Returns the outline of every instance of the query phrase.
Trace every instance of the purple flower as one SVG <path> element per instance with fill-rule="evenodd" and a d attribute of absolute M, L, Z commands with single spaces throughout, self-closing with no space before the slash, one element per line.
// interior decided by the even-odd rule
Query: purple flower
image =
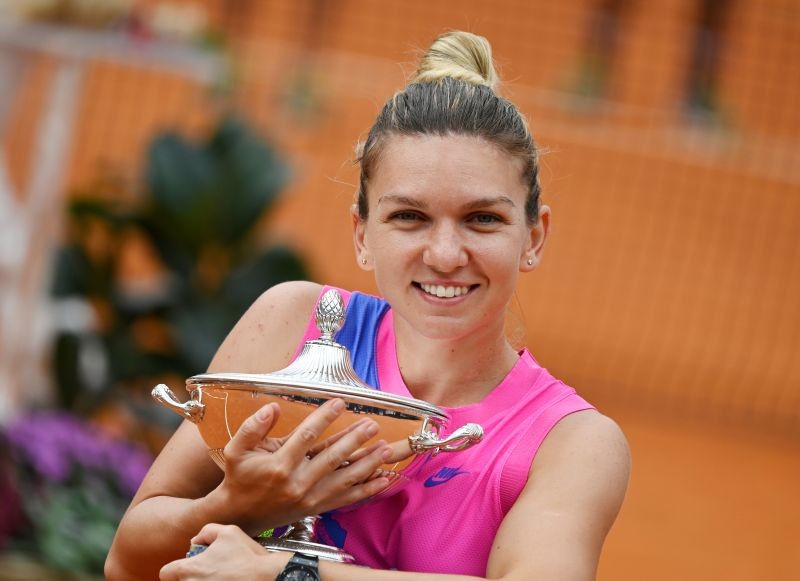
<path fill-rule="evenodd" d="M 34 415 L 29 418 L 19 418 L 7 428 L 7 437 L 10 444 L 11 452 L 17 461 L 26 462 L 40 475 L 48 480 L 59 482 L 64 480 L 70 475 L 71 469 L 70 458 L 64 454 L 64 430 L 62 426 L 52 422 L 43 422 L 41 418 Z"/>
<path fill-rule="evenodd" d="M 46 481 L 59 483 L 80 474 L 111 477 L 124 495 L 132 496 L 142 481 L 152 461 L 151 456 L 139 446 L 113 439 L 94 427 L 65 412 L 33 412 L 14 421 L 5 429 L 12 455 L 19 462 L 29 465 L 34 472 Z"/>
<path fill-rule="evenodd" d="M 113 461 L 115 468 L 115 472 L 119 478 L 119 484 L 123 491 L 132 496 L 137 490 L 145 476 L 152 462 L 150 455 L 138 448 L 128 445 L 118 445 L 113 456 Z"/>

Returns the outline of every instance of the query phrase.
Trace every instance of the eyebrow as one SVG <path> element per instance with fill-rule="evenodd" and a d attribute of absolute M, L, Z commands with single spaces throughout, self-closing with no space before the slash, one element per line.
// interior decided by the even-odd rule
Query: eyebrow
<path fill-rule="evenodd" d="M 465 205 L 465 209 L 476 209 L 493 206 L 499 204 L 507 205 L 513 208 L 515 204 L 513 200 L 507 196 L 503 195 L 501 195 L 494 197 L 486 197 L 475 200 Z"/>
<path fill-rule="evenodd" d="M 420 209 L 424 208 L 424 204 L 417 200 L 413 198 L 407 196 L 391 194 L 387 194 L 380 197 L 378 201 L 378 205 L 384 202 L 388 202 L 395 203 L 401 205 L 406 205 Z"/>
<path fill-rule="evenodd" d="M 502 204 L 514 207 L 516 206 L 513 200 L 507 196 L 503 195 L 493 197 L 485 197 L 474 200 L 464 205 L 464 209 L 469 210 L 488 207 L 498 204 Z M 425 204 L 414 198 L 402 195 L 388 194 L 379 198 L 378 205 L 384 202 L 389 202 L 421 209 L 424 209 Z"/>

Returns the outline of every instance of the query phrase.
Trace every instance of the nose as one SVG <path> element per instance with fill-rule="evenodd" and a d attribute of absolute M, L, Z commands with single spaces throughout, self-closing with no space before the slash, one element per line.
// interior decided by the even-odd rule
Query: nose
<path fill-rule="evenodd" d="M 439 272 L 451 272 L 466 265 L 468 260 L 468 254 L 466 246 L 457 226 L 445 223 L 441 223 L 430 229 L 423 253 L 423 262 L 429 267 Z"/>

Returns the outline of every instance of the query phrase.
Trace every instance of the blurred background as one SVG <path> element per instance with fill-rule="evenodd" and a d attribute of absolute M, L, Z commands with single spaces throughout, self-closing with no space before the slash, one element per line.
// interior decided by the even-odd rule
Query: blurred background
<path fill-rule="evenodd" d="M 148 466 L 175 426 L 173 414 L 150 401 L 149 390 L 163 380 L 177 390 L 186 376 L 201 372 L 229 328 L 259 292 L 278 282 L 299 277 L 374 293 L 374 283 L 353 261 L 347 212 L 357 183 L 353 146 L 367 131 L 384 100 L 403 86 L 419 55 L 444 29 L 466 29 L 486 36 L 492 43 L 507 95 L 527 114 L 542 151 L 544 199 L 554 210 L 554 227 L 543 265 L 520 284 L 511 324 L 542 364 L 619 422 L 631 442 L 634 467 L 626 504 L 608 540 L 599 571 L 600 580 L 800 580 L 796 550 L 800 540 L 800 157 L 800 4 L 792 0 L 371 1 L 367 0 L 0 0 L 0 579 L 98 579 L 115 526 Z"/>

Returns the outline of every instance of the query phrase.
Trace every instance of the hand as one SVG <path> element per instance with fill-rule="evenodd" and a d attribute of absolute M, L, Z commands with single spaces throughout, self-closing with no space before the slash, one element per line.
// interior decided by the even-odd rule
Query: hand
<path fill-rule="evenodd" d="M 275 578 L 282 570 L 290 557 L 290 553 L 270 553 L 244 533 L 240 528 L 230 525 L 208 524 L 190 541 L 194 544 L 200 544 L 209 546 L 205 551 L 193 557 L 180 559 L 167 564 L 161 569 L 159 577 L 162 581 L 186 581 L 206 579 L 222 580 L 257 579 Z"/>
<path fill-rule="evenodd" d="M 365 443 L 377 434 L 378 426 L 372 419 L 366 419 L 321 443 L 318 437 L 344 412 L 344 402 L 339 398 L 327 402 L 309 415 L 289 436 L 282 438 L 267 438 L 280 413 L 279 404 L 267 404 L 245 421 L 224 450 L 226 470 L 224 480 L 208 497 L 219 502 L 230 519 L 252 534 L 298 520 L 302 518 L 358 502 L 377 493 L 390 483 L 385 477 L 371 479 L 377 467 L 392 457 L 391 448 L 382 440 L 355 455 Z"/>

